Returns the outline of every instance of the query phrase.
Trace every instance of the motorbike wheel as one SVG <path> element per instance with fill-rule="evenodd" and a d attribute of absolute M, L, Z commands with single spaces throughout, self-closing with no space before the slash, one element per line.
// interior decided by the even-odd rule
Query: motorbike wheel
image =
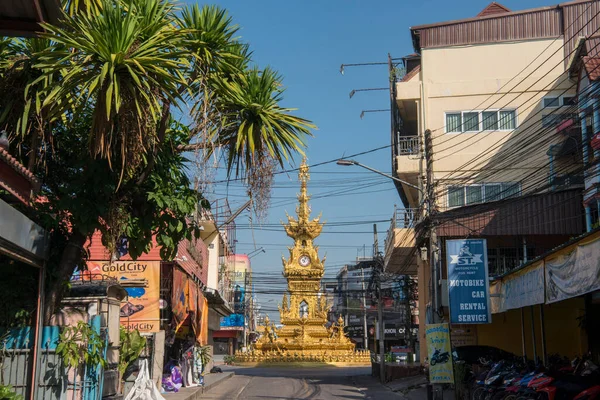
<path fill-rule="evenodd" d="M 494 394 L 494 392 L 491 392 L 489 391 L 480 397 L 480 400 L 491 400 Z"/>
<path fill-rule="evenodd" d="M 433 359 L 430 361 L 430 365 L 432 366 L 436 365 L 436 361 L 437 360 Z"/>
<path fill-rule="evenodd" d="M 472 400 L 480 400 L 481 395 L 485 394 L 485 389 L 482 387 L 477 387 L 472 393 Z"/>
<path fill-rule="evenodd" d="M 505 399 L 506 395 L 506 392 L 502 390 L 501 390 L 497 392 L 492 395 L 491 400 L 501 400 Z"/>

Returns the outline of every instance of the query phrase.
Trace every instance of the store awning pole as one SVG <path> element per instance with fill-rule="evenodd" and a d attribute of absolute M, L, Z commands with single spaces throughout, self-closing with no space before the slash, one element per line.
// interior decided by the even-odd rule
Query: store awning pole
<path fill-rule="evenodd" d="M 544 304 L 540 304 L 540 310 L 541 340 L 543 363 L 545 367 L 547 364 L 547 358 L 545 330 Z"/>
<path fill-rule="evenodd" d="M 531 322 L 532 344 L 533 342 L 533 355 L 534 365 L 537 365 L 537 355 L 536 342 L 535 329 L 534 310 L 534 306 L 530 306 Z"/>
<path fill-rule="evenodd" d="M 525 309 L 521 308 L 521 318 L 522 346 L 522 352 L 524 363 L 527 363 L 526 344 L 525 339 L 525 334 L 524 315 L 524 310 Z"/>

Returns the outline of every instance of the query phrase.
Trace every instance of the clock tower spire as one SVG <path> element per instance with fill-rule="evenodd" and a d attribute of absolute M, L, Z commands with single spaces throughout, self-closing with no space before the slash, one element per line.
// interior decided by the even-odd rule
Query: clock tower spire
<path fill-rule="evenodd" d="M 329 307 L 325 294 L 321 290 L 321 280 L 324 274 L 325 257 L 320 260 L 318 252 L 319 248 L 312 242 L 320 235 L 324 223 L 320 221 L 320 216 L 311 220 L 309 203 L 310 197 L 307 186 L 310 178 L 308 163 L 304 157 L 299 169 L 300 192 L 297 197 L 296 216 L 287 215 L 287 223 L 283 223 L 287 235 L 294 240 L 294 245 L 288 248 L 289 258 L 282 257 L 283 265 L 283 274 L 287 281 L 287 293 L 283 295 L 282 303 L 279 307 L 281 328 L 277 329 L 266 320 L 263 330 L 263 334 L 257 342 L 256 348 L 260 353 L 238 353 L 239 361 L 298 361 L 343 362 L 366 364 L 370 362 L 370 355 L 368 351 L 355 352 L 354 345 L 344 333 L 343 319 L 336 323 L 328 322 Z"/>

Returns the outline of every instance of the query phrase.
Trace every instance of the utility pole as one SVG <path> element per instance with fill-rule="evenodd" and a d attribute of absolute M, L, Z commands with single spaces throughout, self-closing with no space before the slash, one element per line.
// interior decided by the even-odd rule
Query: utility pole
<path fill-rule="evenodd" d="M 412 314 L 411 310 L 412 294 L 412 280 L 409 275 L 404 275 L 403 279 L 403 283 L 402 290 L 404 295 L 405 317 L 405 334 L 404 336 L 407 346 L 410 350 L 410 357 L 414 352 L 414 348 L 412 338 Z"/>
<path fill-rule="evenodd" d="M 247 305 L 248 301 L 247 293 L 248 275 L 248 270 L 244 270 L 244 300 L 242 303 L 244 308 L 243 311 L 244 318 L 243 325 L 243 345 L 244 351 L 247 351 L 247 329 L 246 327 L 248 323 L 248 309 Z"/>
<path fill-rule="evenodd" d="M 366 300 L 365 279 L 364 272 L 364 268 L 362 268 L 361 271 L 362 298 L 363 312 L 363 343 L 365 351 L 368 347 L 367 324 L 367 315 Z"/>
<path fill-rule="evenodd" d="M 374 255 L 374 259 L 376 263 L 377 277 L 378 300 L 379 344 L 380 368 L 380 381 L 385 384 L 385 332 L 383 314 L 382 280 L 384 265 L 378 251 L 378 245 L 377 228 L 376 224 L 373 224 L 374 240 L 374 247 L 375 251 Z"/>
<path fill-rule="evenodd" d="M 436 211 L 434 178 L 433 171 L 433 144 L 430 130 L 426 129 L 424 133 L 426 168 L 426 181 L 427 203 L 428 206 L 427 215 L 429 231 L 429 238 L 430 258 L 429 258 L 432 286 L 430 290 L 432 323 L 440 323 L 441 319 L 438 314 L 440 309 L 439 298 L 439 255 L 440 247 L 438 241 L 435 224 L 433 217 Z M 433 399 L 439 399 L 441 390 L 440 385 L 433 385 L 432 390 Z"/>

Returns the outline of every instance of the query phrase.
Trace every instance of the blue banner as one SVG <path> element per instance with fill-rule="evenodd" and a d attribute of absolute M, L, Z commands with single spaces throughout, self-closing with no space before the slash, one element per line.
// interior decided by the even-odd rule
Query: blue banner
<path fill-rule="evenodd" d="M 238 328 L 242 329 L 244 326 L 244 315 L 240 314 L 230 314 L 230 315 L 226 317 L 222 317 L 220 320 L 220 328 L 223 329 L 231 329 Z"/>
<path fill-rule="evenodd" d="M 485 239 L 466 239 L 462 240 L 447 240 L 446 245 L 448 280 L 448 287 L 451 323 L 468 324 L 480 324 L 491 323 L 491 312 L 490 305 L 487 254 L 487 244 Z"/>

